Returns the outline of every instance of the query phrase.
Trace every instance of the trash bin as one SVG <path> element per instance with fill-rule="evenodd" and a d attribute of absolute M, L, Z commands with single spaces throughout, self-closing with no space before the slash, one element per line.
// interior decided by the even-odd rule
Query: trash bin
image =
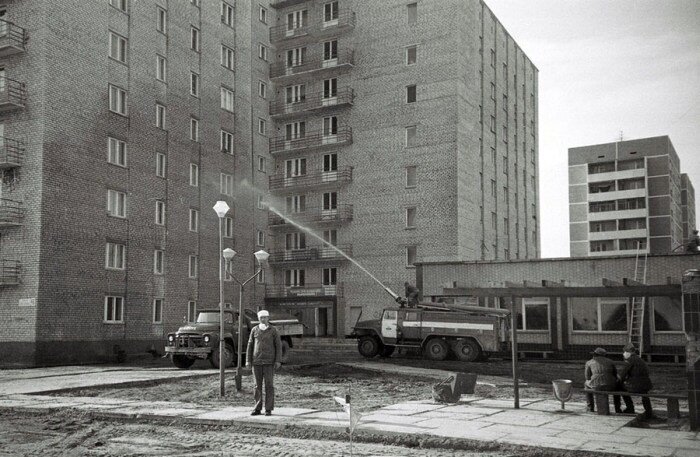
<path fill-rule="evenodd" d="M 453 390 L 461 395 L 462 394 L 472 394 L 474 393 L 477 377 L 477 375 L 472 373 L 455 373 L 455 379 L 454 383 Z"/>
<path fill-rule="evenodd" d="M 565 408 L 565 402 L 571 399 L 573 391 L 572 390 L 572 381 L 565 379 L 558 379 L 552 381 L 553 389 L 555 398 L 561 402 L 561 406 L 563 411 Z"/>

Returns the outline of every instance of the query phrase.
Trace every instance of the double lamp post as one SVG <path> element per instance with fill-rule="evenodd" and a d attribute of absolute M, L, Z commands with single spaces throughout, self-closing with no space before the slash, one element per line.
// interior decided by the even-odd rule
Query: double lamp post
<path fill-rule="evenodd" d="M 263 250 L 256 251 L 254 254 L 259 266 L 256 272 L 243 282 L 240 281 L 228 271 L 226 267 L 237 253 L 231 248 L 223 249 L 223 227 L 224 219 L 230 208 L 225 201 L 217 201 L 213 208 L 219 218 L 219 242 L 220 262 L 219 271 L 220 275 L 219 288 L 219 310 L 220 314 L 219 318 L 220 322 L 219 335 L 219 364 L 220 386 L 220 397 L 225 396 L 225 353 L 226 349 L 224 335 L 224 300 L 223 283 L 227 276 L 231 277 L 239 286 L 238 330 L 236 351 L 237 357 L 237 361 L 235 377 L 235 382 L 236 390 L 240 392 L 242 385 L 242 376 L 241 372 L 243 339 L 242 341 L 243 329 L 243 291 L 245 285 L 259 275 L 262 270 L 264 262 L 269 258 L 269 253 Z"/>

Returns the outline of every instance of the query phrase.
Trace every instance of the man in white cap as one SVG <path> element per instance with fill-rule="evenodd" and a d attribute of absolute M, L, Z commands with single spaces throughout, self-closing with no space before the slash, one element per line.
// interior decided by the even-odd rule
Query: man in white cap
<path fill-rule="evenodd" d="M 269 324 L 269 312 L 261 309 L 258 313 L 259 324 L 251 330 L 247 348 L 246 366 L 252 366 L 255 384 L 254 398 L 255 402 L 255 407 L 251 415 L 260 415 L 263 407 L 262 395 L 263 381 L 265 388 L 265 415 L 270 416 L 274 407 L 274 371 L 280 367 L 282 353 L 281 340 L 277 329 Z"/>

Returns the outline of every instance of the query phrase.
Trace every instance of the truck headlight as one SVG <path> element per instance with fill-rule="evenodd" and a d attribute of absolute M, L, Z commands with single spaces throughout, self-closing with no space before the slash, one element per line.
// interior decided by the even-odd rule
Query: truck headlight
<path fill-rule="evenodd" d="M 203 341 L 208 344 L 209 343 L 211 339 L 210 335 L 204 335 L 203 337 Z"/>
<path fill-rule="evenodd" d="M 168 336 L 168 341 L 172 343 L 175 339 L 174 335 L 170 334 Z"/>

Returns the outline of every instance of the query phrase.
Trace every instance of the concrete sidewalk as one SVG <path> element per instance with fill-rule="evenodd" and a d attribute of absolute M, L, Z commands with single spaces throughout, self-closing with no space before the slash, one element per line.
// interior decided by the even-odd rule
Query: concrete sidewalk
<path fill-rule="evenodd" d="M 696 457 L 700 448 L 700 437 L 697 432 L 662 431 L 625 427 L 634 418 L 630 416 L 599 416 L 586 413 L 583 403 L 567 403 L 567 412 L 560 411 L 560 403 L 550 400 L 521 399 L 521 409 L 515 411 L 512 399 L 500 400 L 467 398 L 454 405 L 438 404 L 431 400 L 412 401 L 389 406 L 364 414 L 357 431 L 431 437 L 441 437 L 570 450 L 596 451 L 627 455 Z M 219 425 L 239 424 L 248 426 L 322 428 L 344 431 L 348 425 L 348 417 L 339 409 L 335 412 L 296 408 L 277 408 L 272 417 L 250 416 L 250 407 L 232 407 L 214 408 L 185 402 L 148 402 L 96 397 L 60 397 L 37 395 L 6 395 L 0 397 L 0 409 L 48 413 L 63 409 L 70 409 L 91 413 L 94 417 L 125 420 L 136 419 L 176 420 L 180 423 Z"/>

